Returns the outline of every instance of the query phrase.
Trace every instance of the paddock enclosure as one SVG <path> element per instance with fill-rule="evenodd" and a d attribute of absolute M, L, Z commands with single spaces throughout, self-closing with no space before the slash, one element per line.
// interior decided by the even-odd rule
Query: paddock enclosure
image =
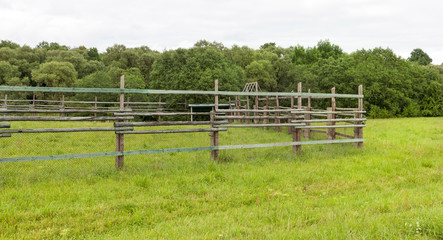
<path fill-rule="evenodd" d="M 124 157 L 130 155 L 200 151 L 210 151 L 211 159 L 219 161 L 219 150 L 292 146 L 293 154 L 300 154 L 304 145 L 323 144 L 354 143 L 356 147 L 363 147 L 364 110 L 363 105 L 363 87 L 358 85 L 357 94 L 338 94 L 333 87 L 330 93 L 311 93 L 309 89 L 303 93 L 301 82 L 293 92 L 260 92 L 257 85 L 246 85 L 243 92 L 219 91 L 218 80 L 214 80 L 214 91 L 138 89 L 125 89 L 123 75 L 119 88 L 73 88 L 0 86 L 0 95 L 3 99 L 0 108 L 0 143 L 2 147 L 10 150 L 0 154 L 0 162 L 13 162 L 101 157 L 111 156 L 115 158 L 115 166 L 118 170 L 124 167 Z M 21 146 L 26 137 L 32 135 L 28 148 L 39 147 L 38 141 L 44 141 L 38 134 L 63 134 L 63 138 L 72 138 L 72 146 L 76 145 L 76 137 L 107 131 L 106 140 L 95 141 L 103 151 L 85 152 L 65 152 L 61 149 L 53 149 L 56 154 L 42 155 L 34 155 L 26 149 L 14 151 L 14 146 Z M 235 134 L 237 128 L 259 128 L 279 132 L 286 131 L 291 140 L 283 142 L 264 142 L 249 144 L 224 144 L 223 133 Z M 194 133 L 206 133 L 207 145 L 201 146 L 147 149 L 132 149 L 126 138 L 136 135 L 140 137 L 137 141 L 143 141 L 144 146 L 152 146 L 162 142 L 156 136 L 167 134 L 176 134 L 178 138 L 186 138 L 189 142 L 193 142 Z M 210 96 L 211 102 L 202 102 L 189 104 L 185 102 L 171 104 L 167 98 L 178 95 L 187 96 L 195 95 Z M 78 94 L 89 94 L 90 100 L 76 100 L 72 96 Z M 120 101 L 100 101 L 102 95 L 113 96 Z M 149 96 L 157 101 L 139 101 L 136 96 Z M 25 128 L 22 123 L 32 122 L 38 128 Z M 353 106 L 339 107 L 342 100 L 348 105 L 351 101 Z M 318 134 L 325 139 L 312 139 L 312 134 Z M 327 108 L 317 108 L 316 101 L 322 101 L 320 105 Z M 72 123 L 74 127 L 61 123 Z M 202 110 L 194 111 L 199 106 Z"/>

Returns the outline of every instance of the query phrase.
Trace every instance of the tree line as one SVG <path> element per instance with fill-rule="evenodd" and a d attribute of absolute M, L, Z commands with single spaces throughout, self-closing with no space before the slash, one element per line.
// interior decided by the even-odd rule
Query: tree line
<path fill-rule="evenodd" d="M 420 49 L 414 49 L 407 60 L 396 55 L 391 49 L 377 48 L 346 53 L 340 47 L 325 40 L 319 41 L 316 46 L 306 47 L 300 45 L 284 48 L 272 43 L 263 44 L 259 49 L 235 45 L 229 48 L 218 42 L 198 41 L 193 47 L 186 49 L 182 48 L 160 52 L 153 50 L 146 46 L 131 48 L 118 44 L 107 48 L 105 52 L 100 52 L 95 48 L 87 48 L 83 46 L 73 48 L 55 43 L 42 42 L 33 48 L 26 45 L 21 46 L 11 41 L 1 40 L 0 45 L 0 85 L 21 86 L 106 88 L 118 88 L 120 75 L 125 75 L 125 88 L 135 88 L 197 90 L 213 90 L 213 79 L 219 79 L 219 89 L 226 91 L 241 91 L 245 83 L 258 81 L 262 91 L 295 91 L 298 82 L 302 82 L 304 91 L 309 88 L 313 92 L 330 92 L 331 87 L 336 87 L 337 93 L 355 93 L 359 84 L 364 85 L 365 107 L 371 117 L 396 117 L 443 116 L 443 65 L 431 65 L 432 59 Z M 212 101 L 208 96 L 171 96 L 167 98 L 171 105 L 178 103 L 199 103 Z M 338 107 L 354 107 L 357 101 L 345 100 L 337 101 Z M 93 98 L 92 94 L 81 93 L 66 97 L 80 100 Z M 152 100 L 149 96 L 133 95 L 130 100 L 137 101 Z M 116 100 L 117 95 L 101 95 L 99 100 L 107 101 Z M 26 93 L 10 93 L 17 97 L 31 97 Z M 319 105 L 328 105 L 326 101 L 319 101 Z"/>

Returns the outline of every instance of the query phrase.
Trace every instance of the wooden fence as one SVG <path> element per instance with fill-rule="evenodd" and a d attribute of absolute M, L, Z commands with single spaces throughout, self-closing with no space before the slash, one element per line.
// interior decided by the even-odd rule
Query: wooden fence
<path fill-rule="evenodd" d="M 302 145 L 342 143 L 353 143 L 358 147 L 362 147 L 363 141 L 364 114 L 363 105 L 363 91 L 362 86 L 358 86 L 358 94 L 337 94 L 334 87 L 330 93 L 320 93 L 302 92 L 302 86 L 299 82 L 297 92 L 241 92 L 219 91 L 216 79 L 214 91 L 157 90 L 147 89 L 124 89 L 124 77 L 122 76 L 120 89 L 80 88 L 59 88 L 0 86 L 0 92 L 34 92 L 83 93 L 112 93 L 120 95 L 119 109 L 65 109 L 39 109 L 33 108 L 11 109 L 5 100 L 6 107 L 0 108 L 0 140 L 19 133 L 47 133 L 70 132 L 115 131 L 116 141 L 116 147 L 114 152 L 106 152 L 24 157 L 9 157 L 0 156 L 0 162 L 9 162 L 47 160 L 68 159 L 94 157 L 115 156 L 115 165 L 118 170 L 124 167 L 124 155 L 200 151 L 211 151 L 211 159 L 219 161 L 219 150 L 257 148 L 266 147 L 293 146 L 293 153 L 300 153 Z M 197 94 L 214 96 L 214 110 L 207 121 L 139 121 L 139 116 L 183 116 L 200 113 L 180 112 L 166 112 L 159 108 L 154 111 L 135 111 L 125 106 L 125 97 L 126 93 L 149 94 L 161 95 L 166 94 Z M 124 136 L 130 134 L 175 134 L 173 133 L 210 132 L 210 146 L 196 147 L 124 151 Z M 219 145 L 219 132 L 226 131 L 230 128 L 255 128 L 273 128 L 277 131 L 281 131 L 281 127 L 288 127 L 288 134 L 292 134 L 292 142 L 239 145 Z M 80 128 L 36 129 L 9 129 L 12 121 L 113 121 L 113 126 L 107 127 Z M 357 108 L 336 108 L 336 98 L 356 98 L 358 103 Z M 331 99 L 331 106 L 326 109 L 315 109 L 311 107 L 311 98 Z M 220 95 L 235 99 L 235 107 L 227 109 L 218 109 Z M 180 129 L 146 130 L 137 130 L 137 128 L 148 126 L 181 126 Z M 310 140 L 312 131 L 326 134 L 327 140 Z M 349 135 L 336 132 L 336 128 L 354 128 L 354 135 Z M 282 106 L 278 100 L 290 98 L 291 106 Z M 92 116 L 65 116 L 72 113 L 85 114 L 95 114 Z M 60 116 L 33 116 L 37 114 L 64 114 Z M 206 126 L 199 128 L 185 128 L 194 125 Z M 256 98 L 251 108 L 250 97 Z M 97 116 L 96 114 L 110 114 L 113 116 Z M 307 100 L 305 106 L 302 105 L 303 99 Z M 302 141 L 302 133 L 307 141 Z M 271 107 L 272 100 L 276 104 Z M 336 139 L 339 135 L 344 139 Z M 93 102 L 97 107 L 97 101 Z M 154 104 L 159 105 L 160 101 Z M 246 105 L 241 104 L 246 101 Z"/>

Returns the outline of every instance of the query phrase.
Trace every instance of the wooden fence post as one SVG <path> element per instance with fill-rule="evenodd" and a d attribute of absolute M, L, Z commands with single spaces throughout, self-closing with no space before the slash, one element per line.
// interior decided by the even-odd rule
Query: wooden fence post
<path fill-rule="evenodd" d="M 363 128 L 361 127 L 356 127 L 358 128 L 354 128 L 354 138 L 363 138 Z M 358 111 L 363 111 L 363 98 L 358 98 Z M 360 85 L 358 87 L 358 93 L 359 95 L 363 95 L 363 87 L 364 86 Z M 363 142 L 358 142 L 354 145 L 358 148 L 362 148 L 363 146 Z M 362 118 L 363 116 L 362 112 L 354 115 L 357 118 Z M 356 122 L 355 124 L 361 125 L 364 122 Z"/>
<path fill-rule="evenodd" d="M 94 103 L 94 110 L 97 110 L 97 96 L 95 96 Z M 97 113 L 95 111 L 94 116 L 95 117 L 97 117 Z"/>
<path fill-rule="evenodd" d="M 280 124 L 280 119 L 277 118 L 281 115 L 280 114 L 277 110 L 274 114 L 275 118 L 274 123 Z M 279 110 L 279 100 L 277 95 L 276 98 L 276 105 L 275 109 L 278 110 Z M 279 132 L 281 131 L 280 127 L 275 127 L 275 131 Z"/>
<path fill-rule="evenodd" d="M 301 142 L 302 133 L 302 129 L 301 128 L 297 128 L 295 129 L 296 133 L 296 140 L 297 142 Z M 301 95 L 297 97 L 297 108 L 300 109 L 302 108 L 302 99 Z M 293 151 L 295 150 L 296 153 L 299 154 L 301 153 L 301 145 L 295 145 L 297 146 L 293 146 Z M 297 87 L 298 93 L 301 93 L 302 91 L 302 84 L 303 83 L 299 82 Z M 295 116 L 294 114 L 293 116 Z"/>
<path fill-rule="evenodd" d="M 268 110 L 269 108 L 269 98 L 270 97 L 266 96 L 266 101 L 265 110 Z M 264 117 L 263 122 L 264 124 L 269 123 L 269 120 L 265 118 Z M 265 116 L 269 116 L 269 112 L 265 112 L 264 115 Z M 267 130 L 267 127 L 264 127 L 264 130 Z"/>
<path fill-rule="evenodd" d="M 219 142 L 219 132 L 217 131 L 213 131 L 215 132 L 211 132 L 211 146 L 218 146 Z M 215 115 L 218 110 L 218 95 L 215 95 L 214 100 L 215 100 L 214 105 L 214 111 L 211 111 L 210 116 L 210 121 L 213 122 L 215 121 Z M 211 150 L 211 160 L 214 160 L 219 161 L 219 150 Z M 217 93 L 218 89 L 218 79 L 216 79 L 215 82 L 215 89 L 214 89 Z M 215 128 L 214 124 L 211 124 L 211 128 Z"/>
<path fill-rule="evenodd" d="M 236 109 L 239 110 L 241 109 L 241 105 L 240 96 L 236 96 Z M 240 110 L 239 112 L 236 112 L 235 115 L 237 116 L 241 116 Z M 235 123 L 236 122 L 242 122 L 242 120 L 240 119 L 236 119 Z"/>
<path fill-rule="evenodd" d="M 124 134 L 120 134 L 116 133 L 116 152 L 120 152 L 124 151 Z M 120 156 L 116 156 L 115 161 L 115 166 L 117 170 L 123 169 L 124 165 L 124 156 L 122 155 Z M 124 110 L 124 93 L 120 93 L 120 100 L 119 107 L 121 111 Z M 124 89 L 124 85 L 125 83 L 124 79 L 124 75 L 122 75 L 120 79 L 120 89 Z M 118 121 L 121 122 L 121 121 L 122 120 Z"/>
<path fill-rule="evenodd" d="M 247 101 L 246 105 L 246 109 L 249 110 L 250 110 L 250 105 L 249 96 L 247 96 L 246 103 Z M 245 115 L 249 117 L 250 115 L 250 113 L 249 112 L 245 112 Z M 246 123 L 249 124 L 251 123 L 250 119 L 248 119 L 247 118 Z"/>
<path fill-rule="evenodd" d="M 311 130 L 309 128 L 305 128 L 307 129 L 304 129 L 304 136 L 306 139 L 310 139 L 311 135 Z M 305 109 L 309 112 L 311 111 L 311 96 L 308 96 L 308 102 L 307 109 Z M 309 113 L 306 113 L 304 117 L 305 120 L 311 120 L 311 114 Z M 306 126 L 310 126 L 310 122 L 306 123 Z M 309 94 L 311 92 L 309 88 L 308 91 Z"/>
<path fill-rule="evenodd" d="M 258 104 L 258 96 L 255 96 L 255 99 L 254 110 L 258 110 L 259 109 Z M 256 118 L 254 118 L 254 122 L 255 124 L 259 123 L 259 120 Z M 257 111 L 256 113 L 255 111 L 254 116 L 257 117 L 259 113 Z"/>
<path fill-rule="evenodd" d="M 35 99 L 36 95 L 34 92 L 33 96 L 33 100 L 32 104 L 30 108 L 33 109 L 35 109 Z M 32 113 L 31 116 L 35 116 L 35 113 Z"/>
<path fill-rule="evenodd" d="M 294 109 L 294 96 L 291 96 L 291 103 L 290 110 L 293 111 Z M 288 123 L 291 123 L 291 120 L 295 120 L 294 116 L 296 116 L 292 114 L 288 114 L 293 117 L 288 119 Z M 294 131 L 294 128 L 288 127 L 288 134 L 292 134 L 290 133 Z M 290 92 L 293 93 L 293 91 Z"/>
<path fill-rule="evenodd" d="M 333 128 L 328 128 L 327 133 L 328 131 L 328 140 L 335 140 L 336 136 L 335 131 L 337 129 Z M 335 97 L 331 97 L 331 107 L 327 109 L 329 110 L 327 111 L 335 112 L 336 110 L 336 106 Z M 336 118 L 336 114 L 334 113 L 327 113 L 328 119 L 334 119 Z M 335 125 L 335 122 L 328 122 L 327 126 L 328 125 L 332 126 Z M 335 94 L 335 88 L 334 86 L 331 90 L 331 94 Z"/>
<path fill-rule="evenodd" d="M 231 97 L 229 97 L 229 110 L 232 110 L 231 103 Z M 228 116 L 232 116 L 232 112 L 230 112 L 229 111 Z M 231 123 L 232 123 L 233 120 L 231 119 L 230 118 L 228 122 Z"/>
<path fill-rule="evenodd" d="M 62 95 L 62 103 L 60 109 L 60 110 L 64 110 L 65 109 L 64 102 L 64 95 Z M 61 117 L 65 117 L 65 113 L 61 113 Z"/>

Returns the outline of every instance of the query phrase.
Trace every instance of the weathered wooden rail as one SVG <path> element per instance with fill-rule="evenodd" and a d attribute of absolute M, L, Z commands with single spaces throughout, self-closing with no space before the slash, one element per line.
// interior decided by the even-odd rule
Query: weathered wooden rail
<path fill-rule="evenodd" d="M 124 168 L 124 155 L 200 151 L 211 151 L 211 159 L 219 160 L 219 150 L 288 146 L 293 146 L 293 153 L 300 153 L 302 145 L 342 143 L 355 143 L 357 147 L 362 147 L 363 139 L 364 115 L 363 104 L 363 91 L 361 85 L 358 90 L 358 94 L 337 94 L 334 87 L 330 93 L 320 93 L 302 92 L 300 82 L 296 92 L 234 92 L 218 90 L 218 81 L 215 82 L 215 91 L 164 90 L 142 89 L 124 89 L 124 80 L 122 76 L 120 89 L 83 88 L 57 88 L 0 86 L 0 92 L 17 92 L 98 93 L 112 93 L 121 95 L 118 109 L 97 109 L 97 101 L 84 101 L 80 103 L 95 103 L 94 109 L 39 109 L 33 108 L 23 109 L 10 107 L 5 99 L 6 107 L 0 108 L 0 137 L 4 139 L 15 134 L 74 132 L 109 131 L 116 132 L 116 147 L 114 152 L 108 152 L 22 157 L 10 157 L 0 156 L 0 162 L 9 162 L 47 160 L 93 157 L 116 156 L 115 164 L 117 169 Z M 170 116 L 206 115 L 209 113 L 191 112 L 163 112 L 158 109 L 154 112 L 150 111 L 134 111 L 125 107 L 124 93 L 151 94 L 197 94 L 214 96 L 214 111 L 210 112 L 209 121 L 140 121 L 140 116 L 153 116 L 157 117 Z M 197 132 L 210 132 L 210 146 L 197 147 L 124 151 L 124 136 L 128 134 L 182 134 Z M 274 128 L 279 132 L 283 126 L 288 128 L 288 133 L 292 135 L 292 142 L 237 145 L 219 145 L 219 132 L 227 131 L 231 128 Z M 11 123 L 6 123 L 14 121 L 112 121 L 113 127 L 79 128 L 72 128 L 10 129 Z M 358 98 L 358 108 L 336 108 L 335 103 L 335 98 Z M 315 109 L 311 107 L 311 98 L 331 99 L 331 107 L 327 109 Z M 233 108 L 229 99 L 229 109 L 219 109 L 219 96 L 235 96 Z M 180 129 L 138 130 L 139 127 L 155 127 L 157 126 L 180 126 Z M 309 140 L 312 132 L 326 133 L 328 140 Z M 354 135 L 335 132 L 340 128 L 354 128 Z M 68 117 L 64 114 L 93 114 L 95 117 Z M 291 99 L 291 106 L 281 106 L 279 98 Z M 53 116 L 27 116 L 27 114 L 63 114 L 59 117 Z M 204 126 L 200 128 L 187 128 L 187 126 Z M 302 106 L 303 99 L 307 100 L 307 106 Z M 249 101 L 249 97 L 255 97 L 255 102 Z M 109 116 L 99 116 L 95 114 L 107 114 Z M 275 101 L 275 106 L 270 105 L 271 101 Z M 301 140 L 304 131 L 304 137 L 306 141 Z M 320 131 L 315 129 L 326 129 L 326 131 Z M 55 99 L 52 103 L 60 103 Z M 337 140 L 337 136 L 345 138 Z M 136 104 L 143 105 L 143 101 Z M 35 97 L 31 101 L 36 102 Z M 259 103 L 265 100 L 265 104 Z"/>

